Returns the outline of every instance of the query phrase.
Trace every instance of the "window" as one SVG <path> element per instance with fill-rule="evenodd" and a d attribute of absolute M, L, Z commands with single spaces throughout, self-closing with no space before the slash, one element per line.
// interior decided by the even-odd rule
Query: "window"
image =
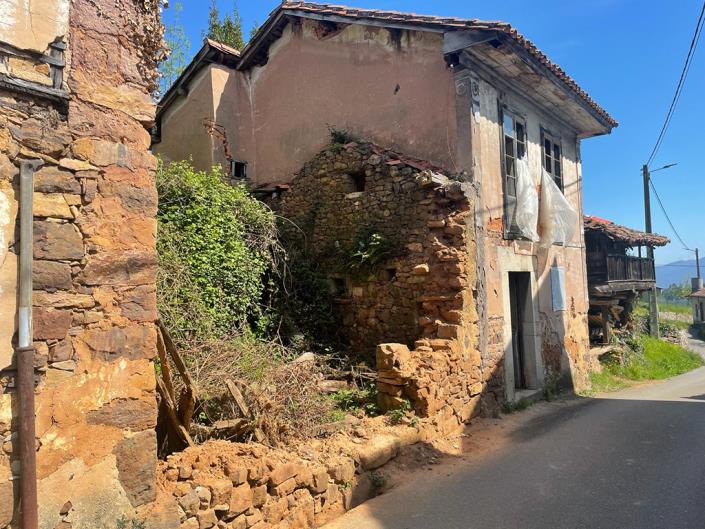
<path fill-rule="evenodd" d="M 516 210 L 517 184 L 517 160 L 525 157 L 527 152 L 526 147 L 526 127 L 525 122 L 522 118 L 508 110 L 500 107 L 500 114 L 502 123 L 503 155 L 504 159 L 503 164 L 505 204 L 505 236 L 514 238 L 520 234 L 515 222 Z"/>
<path fill-rule="evenodd" d="M 552 177 L 558 187 L 563 191 L 563 182 L 561 160 L 561 151 L 560 142 L 546 131 L 542 131 L 542 139 L 543 167 Z"/>
<path fill-rule="evenodd" d="M 335 297 L 344 297 L 348 294 L 347 282 L 345 278 L 341 277 L 331 277 L 330 280 L 330 284 L 331 294 Z"/>
<path fill-rule="evenodd" d="M 350 175 L 350 178 L 354 192 L 359 193 L 365 191 L 366 183 L 366 175 L 364 171 L 359 171 L 361 172 L 354 173 Z"/>
<path fill-rule="evenodd" d="M 233 179 L 237 179 L 241 180 L 247 178 L 247 163 L 242 161 L 230 160 L 230 175 Z"/>

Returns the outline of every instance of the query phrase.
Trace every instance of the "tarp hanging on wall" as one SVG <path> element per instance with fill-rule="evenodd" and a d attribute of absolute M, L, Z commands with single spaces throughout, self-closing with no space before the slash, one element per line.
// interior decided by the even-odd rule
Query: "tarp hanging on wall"
<path fill-rule="evenodd" d="M 549 246 L 553 244 L 559 244 L 566 245 L 573 237 L 578 224 L 578 214 L 568 201 L 549 173 L 542 171 L 541 192 L 540 223 L 541 227 L 541 245 Z"/>
<path fill-rule="evenodd" d="M 522 236 L 530 240 L 535 242 L 539 241 L 539 236 L 537 231 L 539 215 L 539 198 L 535 183 L 530 173 L 527 156 L 516 161 L 517 176 L 516 185 L 516 210 L 515 223 Z"/>

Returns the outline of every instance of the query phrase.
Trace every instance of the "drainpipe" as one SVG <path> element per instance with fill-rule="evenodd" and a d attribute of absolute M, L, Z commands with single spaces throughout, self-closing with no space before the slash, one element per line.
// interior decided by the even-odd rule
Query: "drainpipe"
<path fill-rule="evenodd" d="M 33 174 L 38 163 L 34 161 L 22 161 L 20 173 L 20 239 L 19 284 L 18 335 L 18 345 L 16 349 L 17 385 L 19 404 L 19 421 L 20 493 L 22 529 L 38 529 L 38 512 L 36 470 L 34 368 L 35 350 L 33 346 L 32 319 L 32 289 L 33 231 Z"/>

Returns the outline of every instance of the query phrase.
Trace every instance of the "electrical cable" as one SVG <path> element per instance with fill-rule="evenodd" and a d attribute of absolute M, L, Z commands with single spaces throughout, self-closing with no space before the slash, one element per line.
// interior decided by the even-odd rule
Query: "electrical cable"
<path fill-rule="evenodd" d="M 684 241 L 675 227 L 670 217 L 667 212 L 661 199 L 653 183 L 653 179 L 649 179 L 649 183 L 657 199 L 658 203 L 672 230 L 675 235 L 682 245 L 685 250 L 689 251 L 693 251 Z"/>
<path fill-rule="evenodd" d="M 658 152 L 664 139 L 677 105 L 690 69 L 692 62 L 703 28 L 703 23 L 705 20 L 705 1 L 703 4 L 696 26 L 695 30 L 681 75 L 672 101 L 662 128 L 646 165 L 649 166 Z"/>

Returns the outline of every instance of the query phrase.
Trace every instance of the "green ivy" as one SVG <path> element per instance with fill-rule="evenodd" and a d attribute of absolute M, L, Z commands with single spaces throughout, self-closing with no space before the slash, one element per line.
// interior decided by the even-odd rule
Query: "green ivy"
<path fill-rule="evenodd" d="M 243 185 L 231 185 L 225 182 L 219 168 L 215 167 L 209 172 L 196 171 L 188 160 L 169 164 L 160 163 L 157 174 L 157 184 L 159 195 L 158 223 L 159 233 L 157 246 L 160 257 L 160 275 L 159 279 L 160 311 L 169 322 L 169 328 L 179 334 L 206 337 L 223 337 L 256 322 L 264 314 L 261 305 L 265 273 L 271 268 L 276 237 L 275 219 L 272 211 L 249 194 Z"/>

